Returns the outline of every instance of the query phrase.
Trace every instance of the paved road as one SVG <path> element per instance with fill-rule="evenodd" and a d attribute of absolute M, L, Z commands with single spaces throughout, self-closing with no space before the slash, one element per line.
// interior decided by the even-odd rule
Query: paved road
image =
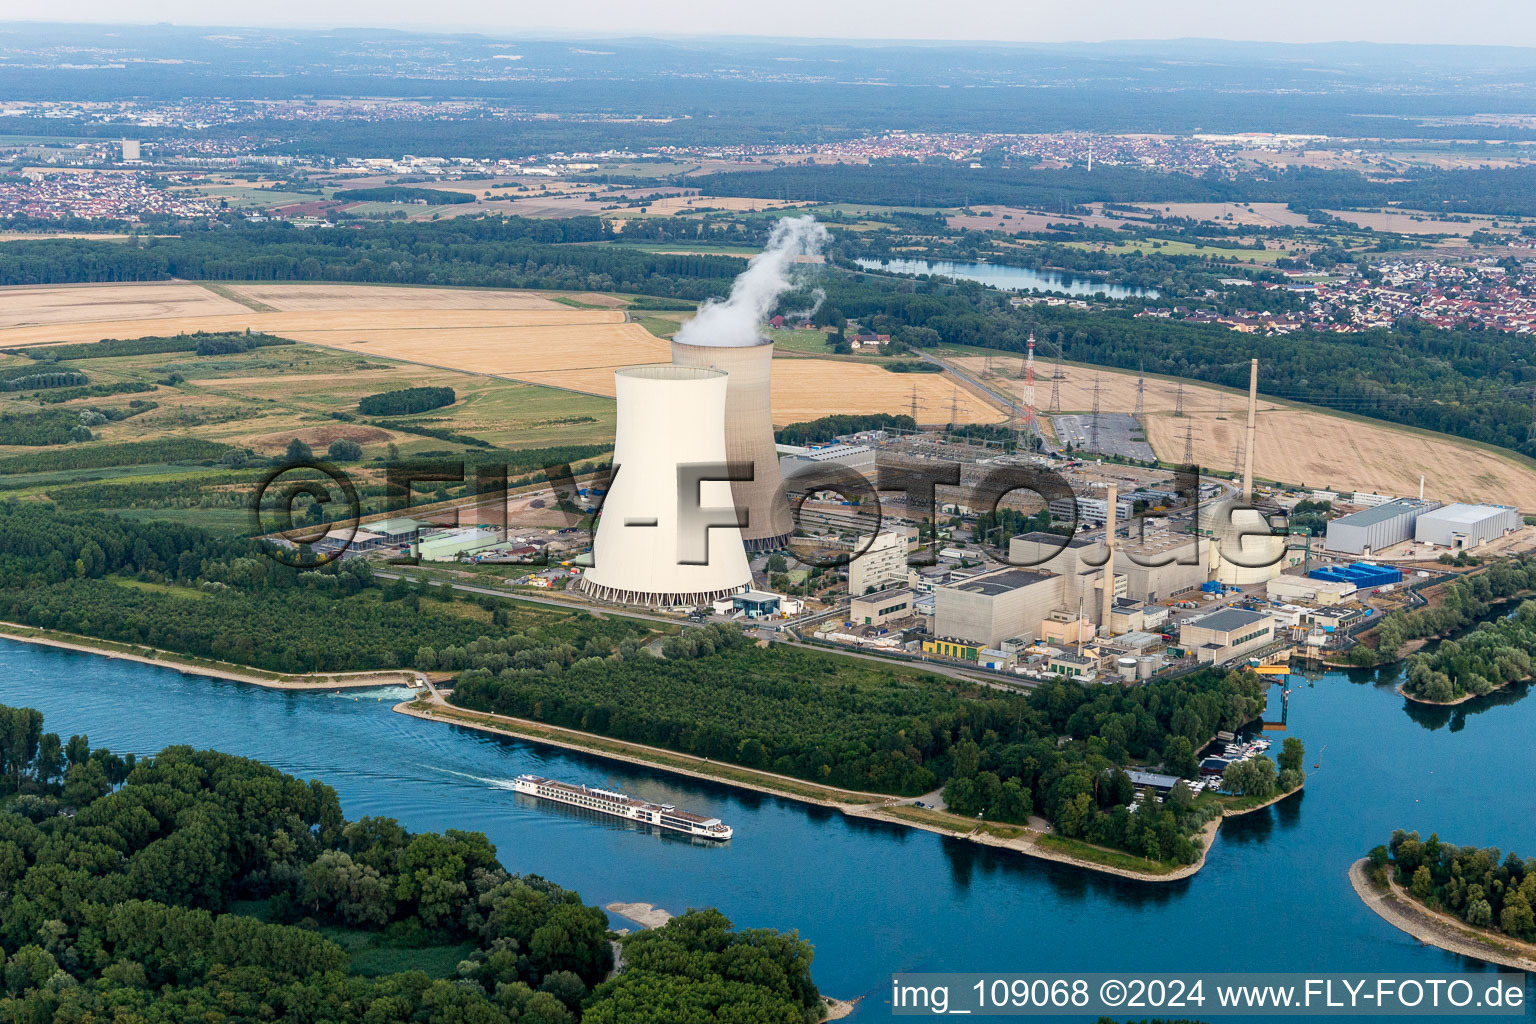
<path fill-rule="evenodd" d="M 1038 684 L 1033 681 L 1021 679 L 1016 683 L 971 673 L 958 666 L 909 658 L 891 658 L 865 652 L 828 647 L 792 639 L 788 634 L 775 632 L 768 636 L 772 642 L 890 665 L 902 665 L 1006 691 L 1015 691 L 1032 688 Z M 557 607 L 570 611 L 588 611 L 596 617 L 615 616 L 633 618 L 673 625 L 688 625 L 685 621 L 676 618 L 638 612 L 601 610 L 569 601 L 521 594 L 509 594 L 506 590 L 460 582 L 447 583 L 436 579 L 427 579 L 395 570 L 383 570 L 374 568 L 374 576 L 385 579 L 408 579 L 425 582 L 434 586 L 447 585 L 458 591 L 474 594 L 480 594 Z"/>
<path fill-rule="evenodd" d="M 384 579 L 405 579 L 437 586 L 447 585 L 460 592 L 488 595 L 518 601 L 557 607 L 570 611 L 585 611 L 598 618 L 603 618 L 609 615 L 680 625 L 685 624 L 683 620 L 677 618 L 632 611 L 620 611 L 604 609 L 572 601 L 513 592 L 508 588 L 499 588 L 459 582 L 446 583 L 441 580 L 393 570 L 385 570 L 374 567 L 373 576 Z"/>

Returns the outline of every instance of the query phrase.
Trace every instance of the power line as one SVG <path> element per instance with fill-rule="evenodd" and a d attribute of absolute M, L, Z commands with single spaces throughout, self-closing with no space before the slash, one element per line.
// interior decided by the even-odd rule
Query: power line
<path fill-rule="evenodd" d="M 1092 450 L 1099 451 L 1099 425 L 1100 403 L 1100 379 L 1096 372 L 1092 392 L 1092 415 L 1090 427 L 1091 438 L 1090 443 Z"/>

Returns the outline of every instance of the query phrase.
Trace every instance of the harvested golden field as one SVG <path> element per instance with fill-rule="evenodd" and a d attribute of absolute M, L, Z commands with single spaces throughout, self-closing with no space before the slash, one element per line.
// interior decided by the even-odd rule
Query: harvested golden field
<path fill-rule="evenodd" d="M 0 330 L 36 325 L 73 325 L 135 319 L 190 317 L 249 312 L 237 302 L 218 295 L 196 284 L 168 282 L 133 284 L 23 286 L 0 287 Z M 76 330 L 55 340 L 81 340 L 89 331 Z M 89 340 L 111 336 L 102 333 Z"/>
<path fill-rule="evenodd" d="M 780 358 L 773 361 L 772 418 L 777 426 L 837 413 L 910 413 L 914 387 L 919 401 L 918 422 L 940 424 L 951 421 L 952 402 L 956 423 L 995 423 L 1004 420 L 1004 413 L 941 374 L 895 374 L 871 363 L 805 358 Z M 556 371 L 518 373 L 522 380 L 596 394 L 614 395 L 613 369 L 636 362 L 670 361 L 670 344 L 653 338 L 654 354 L 602 366 Z"/>
<path fill-rule="evenodd" d="M 1401 495 L 1417 495 L 1420 474 L 1425 475 L 1425 496 L 1444 501 L 1481 501 L 1510 504 L 1536 512 L 1536 471 L 1515 456 L 1454 438 L 1330 413 L 1316 408 L 1264 399 L 1261 375 L 1255 446 L 1255 476 L 1315 488 L 1373 491 Z M 1235 469 L 1234 454 L 1245 432 L 1245 394 L 1188 382 L 1183 385 L 1184 418 L 1174 417 L 1178 382 L 1149 376 L 1146 386 L 1147 439 L 1162 460 L 1182 459 L 1186 430 L 1191 429 L 1195 462 L 1224 472 Z M 1121 371 L 1069 365 L 1060 384 L 1061 408 L 1068 413 L 1092 410 L 1092 389 L 1097 375 L 1101 411 L 1130 413 L 1135 409 L 1137 375 Z M 994 375 L 987 382 L 1022 394 L 1018 359 L 993 358 Z M 1049 407 L 1054 365 L 1042 360 L 1037 363 L 1036 401 L 1041 410 Z M 967 357 L 956 362 L 980 373 L 985 359 Z"/>
<path fill-rule="evenodd" d="M 1287 226 L 1305 226 L 1308 222 L 1305 214 L 1290 211 L 1285 203 L 1255 203 L 1251 204 L 1214 202 L 1208 203 L 1189 202 L 1138 206 L 1138 208 L 1151 215 L 1160 214 L 1228 225 Z"/>
<path fill-rule="evenodd" d="M 1432 213 L 1403 210 L 1358 211 L 1352 210 L 1330 210 L 1325 212 L 1345 222 L 1373 230 L 1406 234 L 1445 234 L 1465 237 L 1480 229 L 1485 229 L 1495 220 L 1506 225 L 1519 220 L 1518 218 L 1469 215 L 1466 221 L 1440 220 Z"/>
<path fill-rule="evenodd" d="M 0 347 L 169 335 L 202 331 L 260 331 L 354 355 L 384 358 L 449 370 L 503 377 L 603 396 L 614 394 L 613 370 L 629 364 L 670 361 L 670 343 L 628 319 L 623 309 L 575 309 L 527 292 L 289 284 L 218 286 L 226 294 L 273 311 L 259 311 L 195 285 L 106 286 L 101 289 L 33 289 L 28 294 L 30 325 L 2 319 L 10 304 L 0 296 Z M 934 374 L 894 374 L 872 363 L 800 357 L 775 361 L 774 420 L 781 424 L 837 413 L 906 412 L 916 389 L 921 423 L 1000 422 L 1006 414 L 945 376 Z M 93 296 L 103 309 L 155 310 L 134 318 L 92 318 L 84 322 L 63 322 L 77 292 Z M 269 397 L 275 377 L 237 372 L 217 382 L 218 391 L 250 398 Z M 385 389 L 393 374 L 352 368 L 331 381 L 338 393 Z M 309 374 L 295 366 L 280 386 L 307 385 Z M 218 313 L 198 315 L 175 303 L 211 305 Z M 35 318 L 51 308 L 56 322 L 38 322 Z M 158 305 L 145 305 L 144 295 L 158 296 Z"/>
<path fill-rule="evenodd" d="M 275 284 L 227 285 L 227 291 L 241 298 L 282 311 L 318 310 L 495 309 L 561 309 L 568 308 L 545 297 L 525 291 L 335 284 Z"/>
<path fill-rule="evenodd" d="M 946 213 L 946 224 L 952 229 L 975 230 L 995 230 L 1011 233 L 1043 231 L 1053 224 L 1070 224 L 1095 227 L 1116 228 L 1133 221 L 1121 215 L 1105 216 L 1102 211 L 1091 217 L 1062 214 L 1044 214 L 1015 207 L 996 205 L 973 206 L 974 213 Z"/>
<path fill-rule="evenodd" d="M 259 312 L 229 303 L 240 312 L 233 314 L 92 321 L 88 323 L 0 328 L 0 346 L 10 347 L 105 338 L 134 338 L 206 331 L 260 331 L 319 344 L 351 347 L 370 337 L 408 333 L 417 336 L 417 350 L 428 354 L 437 342 L 463 331 L 491 332 L 513 328 L 547 328 L 621 324 L 625 317 L 622 311 L 580 310 L 553 304 L 547 309 L 344 309 Z M 0 311 L 6 307 L 0 296 Z"/>

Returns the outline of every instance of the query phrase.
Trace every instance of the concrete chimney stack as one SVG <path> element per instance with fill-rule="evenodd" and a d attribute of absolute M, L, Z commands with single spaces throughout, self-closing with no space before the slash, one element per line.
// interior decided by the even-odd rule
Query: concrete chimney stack
<path fill-rule="evenodd" d="M 1242 486 L 1242 501 L 1250 504 L 1253 499 L 1253 469 L 1256 417 L 1258 358 L 1253 358 L 1250 364 L 1250 374 Z"/>
<path fill-rule="evenodd" d="M 1112 610 L 1115 595 L 1114 554 L 1116 546 L 1117 510 L 1117 485 L 1110 483 L 1106 499 L 1106 515 L 1105 536 L 1106 556 L 1102 589 L 1102 617 L 1101 626 L 1104 636 L 1109 636 Z"/>

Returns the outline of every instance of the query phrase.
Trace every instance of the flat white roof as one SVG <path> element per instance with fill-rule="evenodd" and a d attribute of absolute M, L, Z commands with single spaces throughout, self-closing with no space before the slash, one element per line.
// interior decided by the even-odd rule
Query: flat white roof
<path fill-rule="evenodd" d="M 1442 522 L 1459 525 L 1474 525 L 1512 511 L 1511 507 L 1483 504 L 1472 504 L 1456 503 L 1419 516 L 1421 521 Z"/>

